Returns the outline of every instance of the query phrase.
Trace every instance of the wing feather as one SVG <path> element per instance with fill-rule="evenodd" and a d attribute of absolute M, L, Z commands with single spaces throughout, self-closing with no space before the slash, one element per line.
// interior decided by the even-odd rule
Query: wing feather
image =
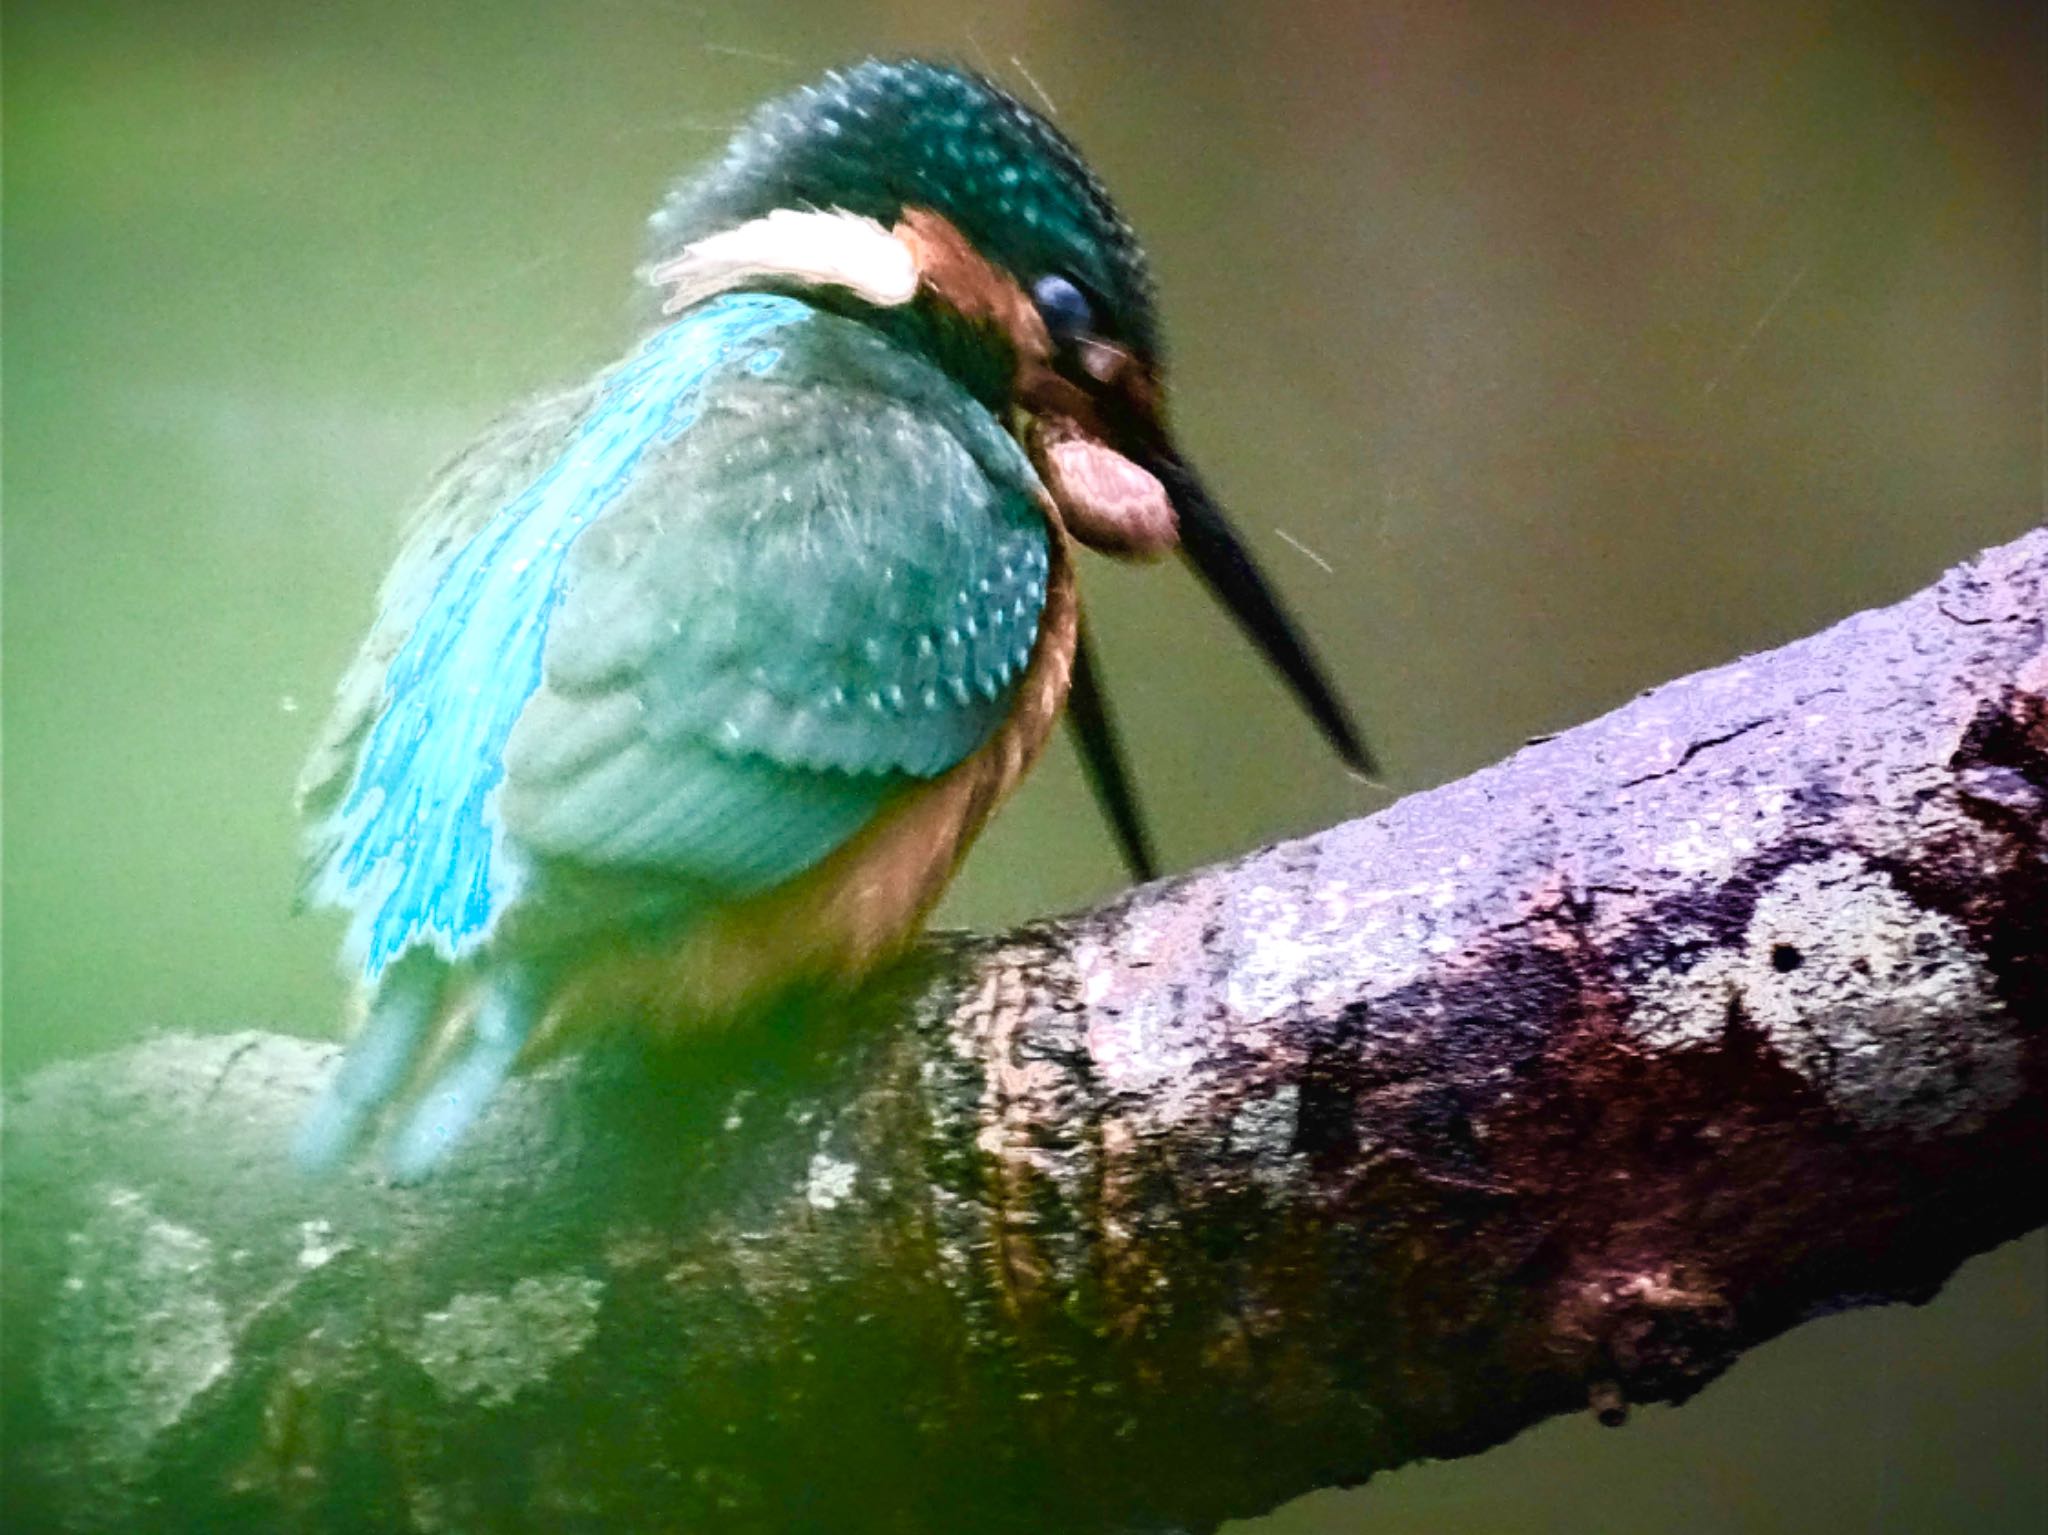
<path fill-rule="evenodd" d="M 676 907 L 765 889 L 817 863 L 895 798 L 968 756 L 1005 716 L 1037 631 L 1049 549 L 1040 487 L 1022 451 L 993 415 L 941 371 L 859 323 L 779 297 L 732 295 L 689 312 L 593 386 L 538 403 L 501 423 L 437 482 L 382 593 L 382 607 L 301 779 L 312 895 L 354 912 L 350 948 L 369 976 L 419 942 L 455 959 L 487 940 L 506 911 L 611 878 L 644 910 L 650 888 L 673 888 Z"/>
<path fill-rule="evenodd" d="M 389 702 L 387 671 L 433 598 L 450 561 L 556 459 L 596 393 L 587 387 L 536 401 L 495 421 L 484 435 L 441 468 L 402 536 L 401 552 L 381 588 L 375 622 L 337 685 L 334 704 L 298 779 L 296 802 L 307 831 L 301 891 L 311 890 L 325 878 L 343 849 L 344 824 L 335 815 L 355 784 L 364 743 Z"/>
<path fill-rule="evenodd" d="M 941 373 L 852 322 L 823 314 L 708 390 L 689 431 L 643 467 L 629 491 L 577 541 L 548 643 L 542 683 L 508 746 L 504 815 L 516 837 L 542 854 L 587 864 L 664 867 L 741 893 L 779 882 L 828 854 L 896 794 L 968 756 L 1004 716 L 1035 637 L 1044 590 L 1048 535 L 1029 462 L 992 417 Z"/>

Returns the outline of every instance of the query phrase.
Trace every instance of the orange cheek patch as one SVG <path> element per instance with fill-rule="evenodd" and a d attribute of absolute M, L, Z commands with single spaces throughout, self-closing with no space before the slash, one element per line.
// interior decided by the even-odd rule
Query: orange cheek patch
<path fill-rule="evenodd" d="M 1161 481 L 1138 464 L 1086 434 L 1064 417 L 1039 417 L 1031 431 L 1031 455 L 1070 532 L 1081 543 L 1100 552 L 1136 558 L 1156 557 L 1177 546 L 1177 517 Z"/>

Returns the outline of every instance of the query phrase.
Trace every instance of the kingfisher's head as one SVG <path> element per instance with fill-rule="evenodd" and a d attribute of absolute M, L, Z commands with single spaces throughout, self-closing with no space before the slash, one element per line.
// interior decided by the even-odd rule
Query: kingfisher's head
<path fill-rule="evenodd" d="M 651 221 L 655 252 L 647 271 L 673 313 L 728 289 L 774 287 L 869 321 L 923 350 L 1012 426 L 1027 447 L 1068 532 L 1088 547 L 1128 558 L 1154 557 L 1178 547 L 1287 678 L 1326 735 L 1352 767 L 1370 772 L 1369 758 L 1327 683 L 1239 539 L 1169 436 L 1150 267 L 1131 228 L 1071 142 L 1041 115 L 983 77 L 948 65 L 913 60 L 867 62 L 765 104 L 733 137 L 720 161 L 676 186 Z"/>

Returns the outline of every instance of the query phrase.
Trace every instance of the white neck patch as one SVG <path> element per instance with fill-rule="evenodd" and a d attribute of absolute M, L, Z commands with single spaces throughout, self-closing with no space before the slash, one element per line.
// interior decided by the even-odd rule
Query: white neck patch
<path fill-rule="evenodd" d="M 841 210 L 825 211 L 783 209 L 693 243 L 676 256 L 647 271 L 652 285 L 673 287 L 663 305 L 664 314 L 674 314 L 710 296 L 765 278 L 789 279 L 803 284 L 841 286 L 873 304 L 892 307 L 910 301 L 921 278 L 914 253 L 876 220 Z"/>

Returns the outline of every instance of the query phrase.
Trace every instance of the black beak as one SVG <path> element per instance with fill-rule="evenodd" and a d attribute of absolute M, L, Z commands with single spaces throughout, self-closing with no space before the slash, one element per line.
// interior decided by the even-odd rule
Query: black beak
<path fill-rule="evenodd" d="M 1131 876 L 1140 883 L 1156 878 L 1157 863 L 1112 712 L 1097 673 L 1089 634 L 1084 621 L 1078 629 L 1067 712 L 1085 775 L 1097 803 L 1109 821 Z"/>
<path fill-rule="evenodd" d="M 1347 767 L 1368 778 L 1377 778 L 1377 765 L 1302 635 L 1238 535 L 1191 468 L 1170 453 L 1155 451 L 1144 456 L 1144 465 L 1164 486 L 1178 516 L 1180 547 L 1201 578 L 1269 662 L 1283 675 L 1298 699 Z"/>
<path fill-rule="evenodd" d="M 1346 767 L 1367 778 L 1377 778 L 1377 765 L 1301 633 L 1236 532 L 1194 472 L 1172 448 L 1160 416 L 1155 374 L 1123 353 L 1120 373 L 1096 377 L 1094 390 L 1075 377 L 1063 381 L 1090 398 L 1096 414 L 1092 435 L 1150 473 L 1171 501 L 1181 551 L 1264 656 L 1279 671 Z M 1078 634 L 1068 711 L 1085 774 L 1135 878 L 1151 879 L 1157 864 L 1086 632 Z"/>

